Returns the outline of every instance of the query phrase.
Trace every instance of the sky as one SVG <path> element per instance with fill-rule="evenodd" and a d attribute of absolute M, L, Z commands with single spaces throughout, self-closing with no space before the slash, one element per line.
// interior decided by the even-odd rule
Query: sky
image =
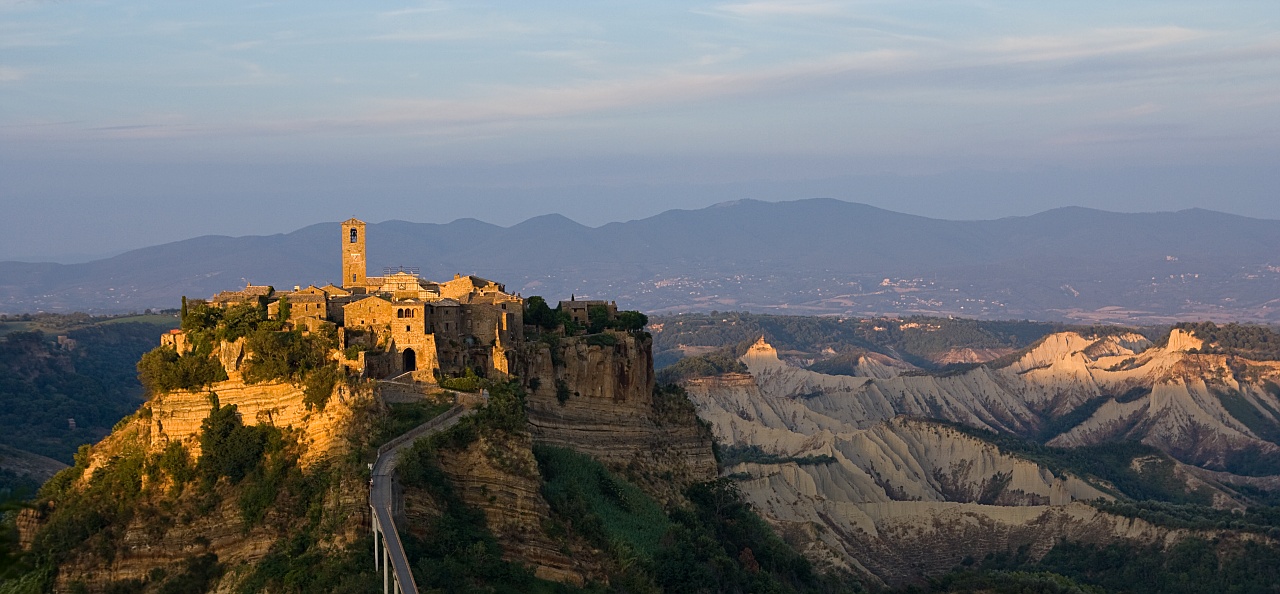
<path fill-rule="evenodd" d="M 776 201 L 828 197 L 938 218 L 982 219 L 1027 215 L 1065 205 L 1128 212 L 1201 208 L 1280 220 L 1280 73 L 1280 2 L 1085 1 L 631 2 L 248 2 L 0 0 L 0 260 L 76 261 L 205 234 L 272 234 L 353 216 L 369 221 L 445 222 L 468 217 L 505 225 L 554 211 L 591 226 L 742 198 Z"/>

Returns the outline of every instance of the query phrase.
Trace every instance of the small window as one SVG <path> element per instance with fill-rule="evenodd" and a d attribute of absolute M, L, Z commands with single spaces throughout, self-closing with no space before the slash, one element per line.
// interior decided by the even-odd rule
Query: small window
<path fill-rule="evenodd" d="M 406 324 L 405 329 L 406 332 L 410 332 L 410 326 Z"/>
<path fill-rule="evenodd" d="M 405 313 L 404 309 L 398 309 L 397 312 L 397 318 L 403 318 L 405 317 Z"/>
<path fill-rule="evenodd" d="M 358 232 L 357 229 L 353 228 L 350 231 L 350 243 L 357 243 Z"/>
<path fill-rule="evenodd" d="M 356 276 L 358 276 L 354 273 L 353 273 L 351 278 L 351 282 L 354 283 L 356 282 Z"/>

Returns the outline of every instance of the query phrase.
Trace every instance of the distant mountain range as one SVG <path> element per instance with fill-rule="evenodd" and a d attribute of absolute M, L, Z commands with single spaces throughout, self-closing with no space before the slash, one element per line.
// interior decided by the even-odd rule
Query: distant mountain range
<path fill-rule="evenodd" d="M 618 299 L 620 306 L 648 311 L 739 310 L 848 315 L 925 313 L 968 317 L 1121 322 L 1165 322 L 1177 319 L 1280 321 L 1280 223 L 1197 209 L 1168 213 L 1121 214 L 1081 208 L 1061 208 L 1031 216 L 982 221 L 941 221 L 828 198 L 775 203 L 745 200 L 690 211 L 672 210 L 650 218 L 589 228 L 560 215 L 545 215 L 506 228 L 467 218 L 444 225 L 390 221 L 367 227 L 371 275 L 391 266 L 415 266 L 428 278 L 445 279 L 456 273 L 475 274 L 506 283 L 509 290 L 556 299 L 575 295 Z M 202 297 L 251 282 L 280 288 L 339 280 L 339 231 L 336 223 L 312 225 L 287 234 L 242 237 L 206 236 L 127 252 L 114 257 L 80 264 L 0 262 L 0 312 L 67 311 L 112 312 L 175 307 L 181 296 Z"/>

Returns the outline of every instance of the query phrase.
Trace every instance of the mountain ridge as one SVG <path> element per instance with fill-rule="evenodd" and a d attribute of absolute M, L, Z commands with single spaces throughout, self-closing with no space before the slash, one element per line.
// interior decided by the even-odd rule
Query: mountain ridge
<path fill-rule="evenodd" d="M 695 210 L 669 210 L 648 218 L 589 227 L 559 213 L 540 216 L 506 227 L 466 218 L 443 224 L 392 220 L 369 225 L 370 269 L 415 265 L 429 278 L 450 278 L 456 272 L 505 279 L 515 291 L 557 298 L 569 295 L 614 295 L 636 308 L 651 311 L 768 310 L 795 308 L 796 313 L 884 314 L 921 313 L 975 317 L 1123 322 L 1198 319 L 1280 321 L 1280 227 L 1271 221 L 1198 209 L 1150 213 L 1119 213 L 1069 206 L 1023 217 L 964 221 L 937 219 L 827 198 L 784 202 L 742 200 Z M 337 277 L 335 223 L 319 223 L 286 233 L 237 237 L 209 235 L 133 250 L 109 258 L 78 264 L 0 262 L 0 312 L 81 310 L 107 313 L 169 306 L 181 296 L 206 297 L 239 281 L 285 287 Z"/>

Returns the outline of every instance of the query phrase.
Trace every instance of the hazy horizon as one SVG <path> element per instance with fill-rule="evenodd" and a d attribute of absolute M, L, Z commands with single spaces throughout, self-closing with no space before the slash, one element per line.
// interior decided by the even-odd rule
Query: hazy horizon
<path fill-rule="evenodd" d="M 347 215 L 326 221 L 318 221 L 304 225 L 258 233 L 202 233 L 166 241 L 159 241 L 103 253 L 73 253 L 55 254 L 49 257 L 9 258 L 0 258 L 0 262 L 75 264 L 90 262 L 109 258 L 135 250 L 205 236 L 250 237 L 289 234 L 313 225 L 331 223 L 335 225 Z M 549 216 L 561 216 L 586 227 L 597 228 L 616 223 L 623 223 L 651 218 L 673 211 L 699 210 L 750 199 L 739 199 L 714 203 L 702 207 L 684 208 L 671 208 L 634 218 L 585 222 L 560 212 L 552 212 L 537 214 L 519 220 L 499 222 L 473 216 L 458 217 L 447 221 L 421 221 L 399 218 L 391 218 L 379 220 L 366 218 L 358 213 L 349 213 L 373 225 L 394 221 L 448 225 L 459 221 L 472 220 L 507 228 L 518 225 L 533 219 Z M 1160 212 L 1174 212 L 1191 209 L 1199 209 L 1231 215 L 1267 220 L 1273 220 L 1266 217 L 1255 217 L 1195 206 L 1185 208 L 1127 212 L 1101 208 L 1072 205 L 1055 206 L 1034 212 L 993 217 L 939 217 L 917 212 L 910 212 L 868 204 L 888 211 L 942 220 L 961 221 L 976 221 L 1033 216 L 1065 208 L 1085 208 L 1104 212 L 1124 214 L 1140 214 Z M 828 199 L 832 198 L 805 198 L 794 200 L 759 200 L 759 202 L 780 203 Z M 842 203 L 867 204 L 843 199 Z"/>
<path fill-rule="evenodd" d="M 198 4 L 143 1 L 61 2 L 0 1 L 0 190 L 9 223 L 0 238 L 0 260 L 81 259 L 207 234 L 263 234 L 351 216 L 435 222 L 471 217 L 505 225 L 553 212 L 592 226 L 742 198 L 772 201 L 827 197 L 937 218 L 990 219 L 1076 205 L 1130 213 L 1198 207 L 1259 218 L 1280 219 L 1280 6 L 1273 3 L 1134 2 L 1051 5 L 1010 2 L 712 2 L 611 5 L 397 2 L 368 6 L 335 2 Z"/>

